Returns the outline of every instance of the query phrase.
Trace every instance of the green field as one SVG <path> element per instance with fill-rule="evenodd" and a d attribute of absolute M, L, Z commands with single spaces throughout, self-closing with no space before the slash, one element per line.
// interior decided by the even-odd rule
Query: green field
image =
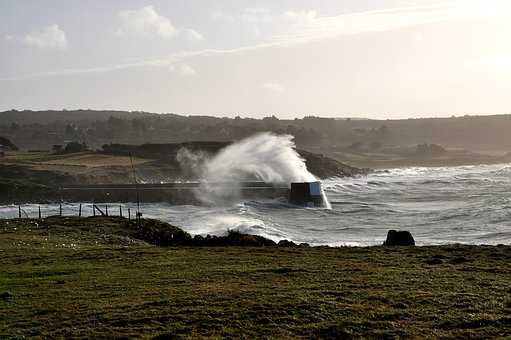
<path fill-rule="evenodd" d="M 94 337 L 136 337 L 151 338 L 157 336 L 199 337 L 342 338 L 394 338 L 398 337 L 495 338 L 511 336 L 511 246 L 372 247 L 365 248 L 201 247 L 160 247 L 147 243 L 136 226 L 118 218 L 49 218 L 45 220 L 0 220 L 0 338 L 39 336 L 45 338 Z M 162 224 L 158 228 L 173 228 Z"/>
<path fill-rule="evenodd" d="M 109 155 L 91 151 L 87 151 L 67 154 L 53 154 L 48 152 L 22 151 L 11 151 L 6 153 L 5 157 L 0 158 L 0 164 L 22 165 L 33 169 L 40 170 L 67 172 L 83 172 L 91 168 L 96 168 L 121 167 L 131 169 L 131 161 L 135 166 L 150 162 L 151 160 L 133 157 L 131 160 L 129 156 L 123 156 Z"/>

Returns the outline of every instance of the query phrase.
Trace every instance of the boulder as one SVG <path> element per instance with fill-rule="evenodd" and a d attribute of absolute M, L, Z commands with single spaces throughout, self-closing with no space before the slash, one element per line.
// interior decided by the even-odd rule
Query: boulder
<path fill-rule="evenodd" d="M 387 236 L 387 237 L 383 245 L 388 246 L 414 246 L 415 242 L 413 237 L 409 231 L 403 231 L 389 230 Z"/>
<path fill-rule="evenodd" d="M 0 293 L 0 299 L 4 300 L 8 300 L 12 299 L 13 295 L 11 292 L 7 291 Z"/>
<path fill-rule="evenodd" d="M 281 247 L 296 247 L 297 245 L 297 244 L 291 241 L 287 240 L 282 240 L 278 242 L 278 246 Z"/>
<path fill-rule="evenodd" d="M 243 234 L 238 231 L 233 230 L 229 230 L 227 237 L 218 237 L 225 240 L 227 246 L 274 246 L 277 244 L 273 241 L 258 235 Z"/>

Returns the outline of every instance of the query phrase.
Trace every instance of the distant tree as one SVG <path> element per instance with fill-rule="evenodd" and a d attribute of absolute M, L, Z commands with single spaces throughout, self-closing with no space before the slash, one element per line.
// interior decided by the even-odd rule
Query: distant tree
<path fill-rule="evenodd" d="M 447 151 L 442 146 L 435 144 L 431 144 L 423 143 L 425 144 L 421 144 L 417 145 L 416 149 L 416 153 L 419 155 L 428 156 L 435 156 L 444 154 Z"/>
<path fill-rule="evenodd" d="M 65 134 L 68 136 L 72 136 L 74 135 L 76 131 L 76 127 L 72 124 L 67 124 L 65 128 Z"/>
<path fill-rule="evenodd" d="M 142 134 L 146 132 L 148 130 L 149 124 L 147 120 L 142 118 L 136 118 L 131 121 L 131 122 L 133 130 L 137 132 L 138 134 Z"/>
<path fill-rule="evenodd" d="M 272 122 L 280 120 L 274 115 L 271 116 L 262 118 L 264 119 L 262 120 L 265 122 L 269 121 Z"/>
<path fill-rule="evenodd" d="M 377 141 L 372 141 L 374 142 L 371 142 L 369 146 L 371 150 L 377 150 L 381 148 L 382 147 L 382 143 Z"/>
<path fill-rule="evenodd" d="M 63 153 L 74 153 L 86 151 L 88 148 L 86 144 L 84 143 L 75 142 L 73 141 L 74 142 L 69 142 L 65 147 L 63 151 Z"/>
<path fill-rule="evenodd" d="M 52 148 L 53 152 L 57 154 L 62 152 L 63 148 L 63 146 L 59 144 L 56 144 L 52 146 Z"/>
<path fill-rule="evenodd" d="M 19 130 L 20 129 L 20 125 L 18 123 L 14 122 L 10 125 L 10 130 L 13 132 L 15 132 Z"/>
<path fill-rule="evenodd" d="M 16 151 L 18 150 L 17 146 L 12 143 L 9 139 L 2 137 L 0 137 L 0 147 L 1 145 L 4 150 L 9 150 Z"/>
<path fill-rule="evenodd" d="M 377 131 L 378 133 L 381 137 L 385 137 L 388 133 L 388 129 L 389 130 L 387 126 L 385 125 L 383 125 L 379 127 Z"/>
<path fill-rule="evenodd" d="M 362 142 L 358 141 L 356 142 L 355 142 L 348 146 L 348 149 L 355 150 L 360 150 L 362 148 L 363 144 Z"/>

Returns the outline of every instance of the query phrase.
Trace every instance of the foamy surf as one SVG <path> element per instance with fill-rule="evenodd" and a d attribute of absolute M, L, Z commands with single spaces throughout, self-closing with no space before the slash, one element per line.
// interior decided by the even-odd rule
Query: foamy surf
<path fill-rule="evenodd" d="M 465 167 L 419 168 L 398 169 L 352 178 L 334 178 L 323 181 L 323 187 L 331 201 L 332 209 L 306 209 L 294 206 L 283 200 L 259 200 L 243 201 L 221 206 L 175 206 L 165 203 L 140 205 L 144 217 L 159 219 L 179 226 L 193 234 L 214 234 L 221 235 L 232 229 L 267 237 L 276 241 L 286 239 L 299 243 L 304 242 L 314 245 L 373 245 L 382 243 L 389 229 L 405 229 L 412 233 L 418 245 L 429 245 L 453 243 L 476 244 L 511 244 L 511 187 L 510 164 Z M 0 206 L 0 218 L 15 218 L 18 214 L 17 206 Z M 58 214 L 59 204 L 41 205 L 43 215 Z M 62 206 L 64 215 L 77 215 L 78 204 L 66 205 Z M 31 217 L 37 217 L 38 205 L 22 205 L 23 210 Z M 91 205 L 84 205 L 82 213 L 86 216 L 92 214 Z M 112 204 L 111 212 L 116 212 L 119 204 Z M 123 205 L 124 212 L 129 205 L 134 212 L 135 204 Z"/>
<path fill-rule="evenodd" d="M 201 187 L 196 191 L 196 195 L 199 200 L 210 205 L 228 205 L 240 201 L 241 195 L 241 186 L 243 182 L 254 180 L 278 186 L 285 186 L 290 187 L 292 182 L 315 182 L 319 180 L 307 169 L 305 162 L 296 151 L 292 135 L 278 135 L 266 132 L 257 134 L 234 143 L 224 148 L 216 155 L 209 157 L 203 153 L 195 153 L 185 149 L 178 152 L 177 159 L 183 167 L 190 168 L 200 177 Z M 331 207 L 325 192 L 321 190 L 324 207 L 328 209 Z"/>

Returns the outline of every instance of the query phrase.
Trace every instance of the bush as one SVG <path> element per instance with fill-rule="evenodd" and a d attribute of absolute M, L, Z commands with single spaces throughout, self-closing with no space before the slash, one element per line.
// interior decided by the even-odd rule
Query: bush
<path fill-rule="evenodd" d="M 12 151 L 16 151 L 18 150 L 17 146 L 12 143 L 9 139 L 2 137 L 0 137 L 0 145 Z"/>
<path fill-rule="evenodd" d="M 74 153 L 86 151 L 89 149 L 85 143 L 73 142 L 69 142 L 65 147 L 63 151 L 63 153 Z"/>
<path fill-rule="evenodd" d="M 424 143 L 426 144 L 421 144 L 417 145 L 416 152 L 419 155 L 425 155 L 430 156 L 441 155 L 445 153 L 446 151 L 442 146 L 435 144 L 428 144 Z"/>

